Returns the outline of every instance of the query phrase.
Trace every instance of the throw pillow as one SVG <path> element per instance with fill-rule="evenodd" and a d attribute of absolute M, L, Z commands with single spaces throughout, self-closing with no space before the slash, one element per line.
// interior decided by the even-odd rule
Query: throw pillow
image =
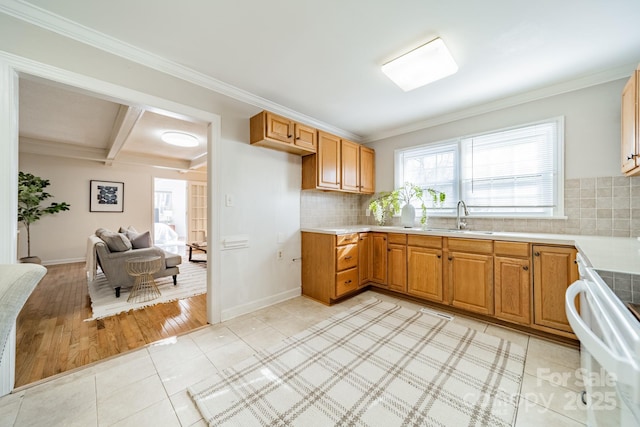
<path fill-rule="evenodd" d="M 150 233 L 151 232 L 147 231 L 143 233 L 137 233 L 129 232 L 127 235 L 131 242 L 133 249 L 137 249 L 146 248 L 152 247 L 152 242 Z"/>
<path fill-rule="evenodd" d="M 104 229 L 99 236 L 96 232 L 96 235 L 99 237 L 106 243 L 110 251 L 115 252 L 121 252 L 126 251 L 132 249 L 132 245 L 130 240 L 123 234 L 110 231 Z"/>

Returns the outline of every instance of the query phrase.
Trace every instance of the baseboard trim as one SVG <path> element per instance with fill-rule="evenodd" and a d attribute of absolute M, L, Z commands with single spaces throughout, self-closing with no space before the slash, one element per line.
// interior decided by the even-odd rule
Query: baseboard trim
<path fill-rule="evenodd" d="M 250 313 L 263 308 L 288 300 L 297 297 L 301 295 L 301 286 L 293 289 L 248 303 L 240 305 L 227 309 L 223 309 L 221 313 L 221 320 L 224 321 L 246 314 Z"/>
<path fill-rule="evenodd" d="M 56 260 L 50 260 L 44 261 L 43 260 L 42 265 L 46 266 L 49 265 L 53 265 L 66 264 L 73 263 L 86 262 L 86 258 L 84 257 L 83 257 L 81 258 L 62 259 Z"/>

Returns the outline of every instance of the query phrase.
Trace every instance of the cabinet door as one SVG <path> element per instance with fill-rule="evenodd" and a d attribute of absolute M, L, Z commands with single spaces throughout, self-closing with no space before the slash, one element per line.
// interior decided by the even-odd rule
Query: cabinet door
<path fill-rule="evenodd" d="M 449 269 L 449 274 L 448 274 L 451 304 L 456 307 L 478 313 L 489 315 L 493 315 L 493 257 L 489 255 L 474 254 L 455 252 L 451 252 L 448 257 Z"/>
<path fill-rule="evenodd" d="M 500 319 L 527 325 L 530 324 L 531 299 L 530 295 L 531 291 L 530 282 L 531 282 L 530 259 L 503 257 L 495 256 L 495 272 L 494 276 L 495 284 L 495 316 Z"/>
<path fill-rule="evenodd" d="M 621 172 L 626 173 L 631 171 L 640 164 L 640 159 L 636 156 L 639 154 L 638 149 L 638 118 L 639 114 L 638 107 L 638 92 L 640 88 L 637 81 L 639 72 L 634 72 L 634 74 L 629 80 L 625 86 L 622 93 L 621 120 Z"/>
<path fill-rule="evenodd" d="M 371 242 L 372 240 L 369 233 L 360 233 L 358 245 L 358 252 L 359 258 L 358 262 L 359 276 L 359 286 L 366 286 L 371 279 L 372 275 L 372 246 Z"/>
<path fill-rule="evenodd" d="M 356 192 L 359 191 L 360 185 L 360 181 L 359 177 L 360 171 L 360 166 L 359 145 L 353 142 L 346 140 L 341 140 L 341 187 L 343 190 Z"/>
<path fill-rule="evenodd" d="M 407 291 L 407 283 L 406 276 L 407 278 L 406 245 L 388 244 L 388 263 L 387 267 L 388 281 L 388 286 L 390 290 L 406 293 Z"/>
<path fill-rule="evenodd" d="M 375 191 L 375 151 L 369 147 L 359 146 L 360 154 L 360 193 L 373 194 Z"/>
<path fill-rule="evenodd" d="M 295 123 L 294 141 L 294 145 L 313 151 L 316 151 L 317 141 L 317 133 L 316 129 L 299 123 Z"/>
<path fill-rule="evenodd" d="M 317 187 L 332 189 L 340 189 L 341 180 L 341 173 L 340 169 L 341 159 L 341 144 L 340 138 L 320 131 L 318 134 L 317 166 Z"/>
<path fill-rule="evenodd" d="M 442 259 L 442 251 L 437 249 L 433 249 L 409 246 L 407 250 L 408 293 L 416 296 L 438 302 L 443 302 Z"/>
<path fill-rule="evenodd" d="M 578 271 L 575 263 L 577 251 L 571 247 L 558 247 L 533 245 L 534 279 L 534 324 L 568 332 L 573 332 L 566 317 L 565 304 L 565 295 L 567 287 L 578 279 Z"/>
<path fill-rule="evenodd" d="M 371 237 L 372 249 L 372 273 L 371 280 L 376 283 L 382 285 L 387 285 L 387 238 L 386 233 L 372 233 Z"/>
<path fill-rule="evenodd" d="M 294 127 L 294 122 L 286 118 L 267 112 L 266 115 L 266 137 L 287 143 L 293 143 Z"/>

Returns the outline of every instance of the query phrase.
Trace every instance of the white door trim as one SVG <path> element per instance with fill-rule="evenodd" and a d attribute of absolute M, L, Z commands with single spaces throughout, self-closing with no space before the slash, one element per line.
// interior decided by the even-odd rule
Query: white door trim
<path fill-rule="evenodd" d="M 207 319 L 209 323 L 219 323 L 221 318 L 220 296 L 221 292 L 221 257 L 219 245 L 212 243 L 220 241 L 220 219 L 221 215 L 219 202 L 221 161 L 220 157 L 221 131 L 221 119 L 219 115 L 138 91 L 18 56 L 4 51 L 0 51 L 0 171 L 5 175 L 0 181 L 0 192 L 3 196 L 0 212 L 0 238 L 4 243 L 0 249 L 0 263 L 15 263 L 17 254 L 17 196 L 18 146 L 18 74 L 24 73 L 83 89 L 114 99 L 151 107 L 208 122 L 208 152 L 207 156 L 208 202 L 208 230 L 209 242 L 207 278 Z M 0 396 L 12 391 L 0 389 Z M 11 367 L 11 371 L 15 371 L 15 359 Z"/>

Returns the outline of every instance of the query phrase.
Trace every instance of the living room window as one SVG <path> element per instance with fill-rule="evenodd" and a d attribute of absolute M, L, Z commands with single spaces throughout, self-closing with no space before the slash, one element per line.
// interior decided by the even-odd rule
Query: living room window
<path fill-rule="evenodd" d="M 426 203 L 431 215 L 442 216 L 455 215 L 455 208 L 458 200 L 464 200 L 474 216 L 511 217 L 563 217 L 563 147 L 564 123 L 563 116 L 543 121 L 479 134 L 463 136 L 452 140 L 398 150 L 395 154 L 396 178 L 396 188 L 409 181 L 425 188 L 432 188 L 446 193 L 447 199 L 443 205 L 434 205 L 427 196 Z"/>

